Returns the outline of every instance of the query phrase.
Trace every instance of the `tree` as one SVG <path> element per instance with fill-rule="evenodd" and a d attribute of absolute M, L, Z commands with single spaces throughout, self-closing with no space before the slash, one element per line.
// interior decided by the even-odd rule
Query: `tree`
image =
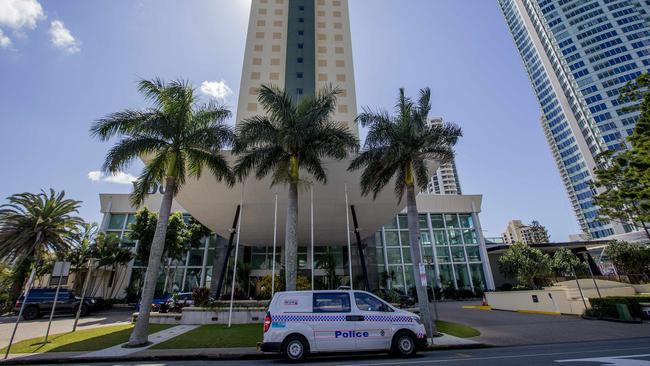
<path fill-rule="evenodd" d="M 539 288 L 534 280 L 545 277 L 550 273 L 551 265 L 549 256 L 538 249 L 521 243 L 516 243 L 508 247 L 508 248 L 499 259 L 499 270 L 505 277 L 516 279 L 520 286 L 526 286 L 533 289 Z"/>
<path fill-rule="evenodd" d="M 235 139 L 225 120 L 231 116 L 230 110 L 212 103 L 199 104 L 195 91 L 187 82 L 180 80 L 167 83 L 159 79 L 141 80 L 138 84 L 139 90 L 153 106 L 143 110 L 133 110 L 129 109 L 111 114 L 95 122 L 90 132 L 101 141 L 107 141 L 114 137 L 122 138 L 107 154 L 103 167 L 109 173 L 120 172 L 135 159 L 145 157 L 145 167 L 135 183 L 131 199 L 135 206 L 142 204 L 146 194 L 158 184 L 164 185 L 165 189 L 159 212 L 159 217 L 152 242 L 143 288 L 139 315 L 128 343 L 132 347 L 142 346 L 148 343 L 148 329 L 149 317 L 159 271 L 173 199 L 188 178 L 199 178 L 206 167 L 218 181 L 234 184 L 234 176 L 221 150 Z"/>
<path fill-rule="evenodd" d="M 358 141 L 348 128 L 330 120 L 336 106 L 336 97 L 339 93 L 339 89 L 324 88 L 315 95 L 303 96 L 297 101 L 284 91 L 276 87 L 263 85 L 260 90 L 258 98 L 266 113 L 243 120 L 236 131 L 237 137 L 233 152 L 240 155 L 234 169 L 239 178 L 243 180 L 254 170 L 257 179 L 261 179 L 270 174 L 273 176 L 272 185 L 285 184 L 289 186 L 285 238 L 285 247 L 286 290 L 295 290 L 297 275 L 297 250 L 298 188 L 299 184 L 309 184 L 301 178 L 301 169 L 316 181 L 323 183 L 327 183 L 327 174 L 322 161 L 329 158 L 340 160 L 346 158 L 349 152 L 358 150 Z"/>
<path fill-rule="evenodd" d="M 19 296 L 28 273 L 35 259 L 40 257 L 45 252 L 52 252 L 65 253 L 72 245 L 77 233 L 77 228 L 84 221 L 76 215 L 81 202 L 65 198 L 65 191 L 57 192 L 50 188 L 49 194 L 42 190 L 39 194 L 25 193 L 15 194 L 7 198 L 8 203 L 0 206 L 0 259 L 9 257 L 17 259 L 13 274 L 13 282 L 9 293 L 11 301 L 15 302 Z"/>
<path fill-rule="evenodd" d="M 426 190 L 430 179 L 428 163 L 435 160 L 443 164 L 452 160 L 454 156 L 453 147 L 462 134 L 460 127 L 448 123 L 439 125 L 429 123 L 428 116 L 431 108 L 430 99 L 430 90 L 426 88 L 421 90 L 417 102 L 405 96 L 404 89 L 400 89 L 395 114 L 391 117 L 387 111 L 376 112 L 366 108 L 357 118 L 361 125 L 369 129 L 362 152 L 352 162 L 348 170 L 364 169 L 361 176 L 362 193 L 366 195 L 372 192 L 374 199 L 394 177 L 395 179 L 394 192 L 400 203 L 406 193 L 406 200 L 411 258 L 413 258 L 413 278 L 419 280 L 422 255 L 418 214 L 416 203 L 416 187 L 420 190 Z M 416 280 L 415 286 L 423 321 L 429 336 L 434 336 L 435 326 L 432 319 L 427 291 L 421 282 Z"/>
<path fill-rule="evenodd" d="M 616 268 L 617 272 L 629 275 L 637 275 L 650 274 L 650 247 L 646 245 L 635 245 L 622 241 L 611 241 L 606 248 L 606 255 L 612 262 Z"/>
<path fill-rule="evenodd" d="M 102 232 L 96 236 L 93 248 L 93 256 L 98 260 L 97 267 L 104 268 L 109 270 L 111 274 L 107 280 L 103 285 L 102 295 L 107 298 L 112 298 L 114 293 L 114 289 L 120 287 L 115 285 L 120 283 L 125 271 L 120 271 L 124 265 L 133 259 L 133 254 L 129 248 L 124 248 L 120 247 L 120 239 L 116 234 Z M 113 290 L 107 293 L 110 286 Z"/>
<path fill-rule="evenodd" d="M 600 154 L 596 158 L 599 167 L 595 170 L 596 180 L 592 183 L 592 187 L 600 191 L 594 198 L 594 203 L 599 207 L 598 215 L 601 220 L 610 221 L 616 221 L 624 224 L 629 223 L 637 228 L 642 228 L 650 240 L 650 232 L 645 222 L 650 222 L 650 205 L 648 201 L 650 194 L 642 179 L 642 175 L 632 163 L 634 159 L 634 151 L 624 151 L 617 154 L 611 150 Z"/>
<path fill-rule="evenodd" d="M 528 228 L 531 235 L 535 243 L 549 243 L 549 237 L 548 230 L 544 226 L 539 223 L 539 221 L 533 220 Z"/>
<path fill-rule="evenodd" d="M 315 263 L 315 267 L 319 269 L 324 269 L 326 273 L 326 284 L 328 289 L 337 289 L 340 285 L 340 278 L 336 275 L 336 270 L 338 266 L 336 256 L 328 249 L 326 253 L 317 257 Z"/>
<path fill-rule="evenodd" d="M 136 258 L 146 264 L 150 256 L 150 252 L 158 219 L 155 213 L 144 207 L 136 213 L 136 219 L 131 228 L 131 232 L 128 237 L 132 240 L 137 240 L 138 244 L 136 254 Z M 175 212 L 170 215 L 166 232 L 162 258 L 169 258 L 173 260 L 179 260 L 189 248 L 188 237 L 188 231 L 181 212 Z"/>
<path fill-rule="evenodd" d="M 587 263 L 580 260 L 580 258 L 567 248 L 561 248 L 554 253 L 550 261 L 551 269 L 556 276 L 563 277 L 574 277 L 583 276 L 589 273 L 589 269 Z"/>
<path fill-rule="evenodd" d="M 244 292 L 246 298 L 250 298 L 250 276 L 252 268 L 251 264 L 248 262 L 237 262 L 237 283 Z"/>
<path fill-rule="evenodd" d="M 640 111 L 633 134 L 628 137 L 630 148 L 623 146 L 617 151 L 609 151 L 600 155 L 597 160 L 599 168 L 595 171 L 597 179 L 592 186 L 600 192 L 594 197 L 594 201 L 599 207 L 599 216 L 606 220 L 614 220 L 629 223 L 644 230 L 650 240 L 650 231 L 647 225 L 650 221 L 650 75 L 646 72 L 620 90 L 619 101 L 626 104 L 633 103 L 621 110 L 625 112 Z"/>

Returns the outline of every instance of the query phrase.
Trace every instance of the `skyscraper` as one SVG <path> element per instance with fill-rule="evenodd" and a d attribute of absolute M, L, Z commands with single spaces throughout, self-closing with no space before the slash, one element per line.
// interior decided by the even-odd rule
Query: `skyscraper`
<path fill-rule="evenodd" d="M 427 193 L 433 194 L 454 195 L 461 195 L 462 193 L 455 161 L 454 158 L 451 162 L 443 164 L 435 171 L 431 178 Z M 443 125 L 443 118 L 434 118 L 429 122 L 433 124 Z"/>
<path fill-rule="evenodd" d="M 319 89 L 330 84 L 341 89 L 333 120 L 349 125 L 354 134 L 359 134 L 354 119 L 357 113 L 348 6 L 348 0 L 253 0 L 251 9 L 237 114 L 237 123 L 248 117 L 262 113 L 257 100 L 257 91 L 261 85 L 274 85 L 282 88 L 295 97 L 313 94 Z"/>
<path fill-rule="evenodd" d="M 595 158 L 600 152 L 630 147 L 626 139 L 633 131 L 639 113 L 622 110 L 631 103 L 618 101 L 620 88 L 650 68 L 650 0 L 498 0 L 542 109 L 541 123 L 581 228 L 592 237 L 598 238 L 626 231 L 625 227 L 617 223 L 608 223 L 597 220 L 597 208 L 593 202 L 594 191 L 588 183 L 594 179 Z"/>

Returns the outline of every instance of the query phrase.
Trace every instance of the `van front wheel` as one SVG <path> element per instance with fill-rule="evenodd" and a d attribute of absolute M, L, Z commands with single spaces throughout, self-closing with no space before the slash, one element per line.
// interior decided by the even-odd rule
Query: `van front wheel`
<path fill-rule="evenodd" d="M 302 337 L 297 336 L 293 335 L 288 337 L 283 343 L 282 352 L 284 357 L 289 361 L 293 362 L 297 362 L 302 361 L 305 357 L 307 353 L 307 347 L 306 343 Z"/>
<path fill-rule="evenodd" d="M 393 353 L 402 357 L 410 357 L 415 355 L 416 351 L 416 344 L 414 335 L 409 332 L 403 331 L 397 334 L 393 339 L 392 349 Z"/>

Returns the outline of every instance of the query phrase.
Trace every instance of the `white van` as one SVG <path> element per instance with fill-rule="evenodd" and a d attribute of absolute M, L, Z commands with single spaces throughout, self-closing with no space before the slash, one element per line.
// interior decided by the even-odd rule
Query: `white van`
<path fill-rule="evenodd" d="M 403 356 L 413 356 L 417 349 L 426 347 L 427 343 L 426 332 L 418 315 L 395 308 L 369 292 L 353 290 L 324 290 L 322 291 L 307 291 L 279 292 L 274 295 L 264 321 L 264 334 L 261 351 L 281 353 L 290 361 L 301 361 L 308 353 L 383 350 L 390 351 Z"/>

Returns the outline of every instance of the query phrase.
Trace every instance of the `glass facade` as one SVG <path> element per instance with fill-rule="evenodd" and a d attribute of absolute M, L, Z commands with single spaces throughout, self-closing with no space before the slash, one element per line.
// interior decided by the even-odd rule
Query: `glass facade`
<path fill-rule="evenodd" d="M 470 289 L 479 288 L 485 289 L 486 285 L 482 251 L 474 215 L 467 213 L 449 214 L 422 213 L 419 218 L 423 260 L 427 269 L 428 283 L 443 287 L 453 287 Z M 369 269 L 369 279 L 372 288 L 385 287 L 410 290 L 414 283 L 408 231 L 407 215 L 398 215 L 371 238 L 375 245 L 367 245 L 366 259 Z M 166 260 L 161 269 L 156 293 L 190 291 L 197 287 L 210 287 L 212 279 L 212 268 L 214 255 L 224 255 L 224 239 L 213 235 L 207 240 L 202 240 L 200 246 L 191 248 L 178 260 Z M 347 246 L 315 246 L 314 251 L 314 280 L 316 289 L 336 288 L 340 284 L 349 284 Z M 249 281 L 254 288 L 257 279 L 271 274 L 273 263 L 273 248 L 269 246 L 252 246 L 241 244 L 237 261 L 251 264 Z M 131 213 L 113 213 L 107 215 L 104 231 L 115 234 L 122 239 L 122 245 L 136 251 L 138 244 L 128 240 L 129 225 L 135 221 L 135 215 Z M 130 279 L 124 284 L 140 288 L 146 267 L 135 259 L 130 265 Z M 310 278 L 310 252 L 306 246 L 299 246 L 298 251 L 299 274 Z M 356 244 L 353 243 L 353 262 L 356 287 L 361 284 L 361 269 L 356 267 L 358 262 Z M 276 249 L 275 264 L 277 272 L 282 268 L 283 249 L 280 244 Z M 226 280 L 224 293 L 229 292 L 230 280 Z M 331 267 L 335 267 L 335 279 L 331 278 Z M 389 284 L 385 283 L 387 273 L 390 278 Z"/>
<path fill-rule="evenodd" d="M 429 285 L 434 284 L 439 287 L 449 287 L 473 289 L 478 288 L 483 289 L 487 288 L 479 238 L 473 215 L 469 213 L 448 213 L 444 214 L 428 213 L 419 214 L 420 240 Z M 387 283 L 381 284 L 390 288 L 409 289 L 414 286 L 413 269 L 413 261 L 410 254 L 407 215 L 400 214 L 376 234 L 375 241 L 378 252 L 384 252 L 376 258 L 384 258 L 384 264 L 377 260 L 378 271 Z"/>
<path fill-rule="evenodd" d="M 619 89 L 642 73 L 650 70 L 650 0 L 498 0 L 542 109 L 542 125 L 561 174 L 575 213 L 584 232 L 598 238 L 622 232 L 622 228 L 597 220 L 597 210 L 592 197 L 595 193 L 588 184 L 593 180 L 594 157 L 603 151 L 627 148 L 626 137 L 632 134 L 639 112 L 623 110 L 632 103 L 618 100 Z"/>

